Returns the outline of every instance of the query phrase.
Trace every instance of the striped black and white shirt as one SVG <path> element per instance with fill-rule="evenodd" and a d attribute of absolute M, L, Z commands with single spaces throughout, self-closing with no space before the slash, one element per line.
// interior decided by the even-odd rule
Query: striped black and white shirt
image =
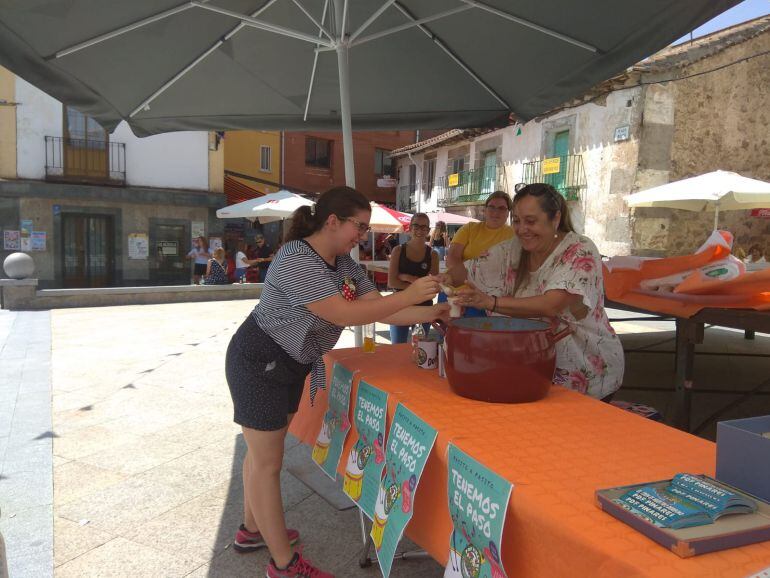
<path fill-rule="evenodd" d="M 253 313 L 255 320 L 262 329 L 297 362 L 305 364 L 313 363 L 310 394 L 312 404 L 318 387 L 325 388 L 326 375 L 323 356 L 336 345 L 343 328 L 311 313 L 304 305 L 342 293 L 344 284 L 354 282 L 356 298 L 377 289 L 362 269 L 349 255 L 336 256 L 336 266 L 329 265 L 304 239 L 287 243 L 278 252 L 268 270 L 260 300 Z"/>

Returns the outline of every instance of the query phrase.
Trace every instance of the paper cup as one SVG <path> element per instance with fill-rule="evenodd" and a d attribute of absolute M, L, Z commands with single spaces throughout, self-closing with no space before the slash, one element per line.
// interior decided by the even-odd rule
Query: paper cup
<path fill-rule="evenodd" d="M 462 306 L 457 303 L 459 297 L 447 297 L 447 301 L 450 305 L 450 317 L 457 318 L 461 317 L 462 313 Z"/>
<path fill-rule="evenodd" d="M 436 369 L 438 365 L 438 341 L 418 341 L 417 346 L 417 358 L 418 366 L 424 369 Z"/>

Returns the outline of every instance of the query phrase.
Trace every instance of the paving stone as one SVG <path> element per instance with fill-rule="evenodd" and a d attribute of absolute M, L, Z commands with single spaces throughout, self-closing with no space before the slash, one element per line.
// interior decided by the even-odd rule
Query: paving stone
<path fill-rule="evenodd" d="M 85 576 L 114 577 L 139 576 L 162 576 L 166 578 L 183 577 L 200 565 L 199 561 L 149 547 L 118 537 L 58 567 L 56 571 L 57 578 L 81 578 Z"/>
<path fill-rule="evenodd" d="M 0 518 L 0 531 L 3 535 L 6 545 L 6 552 L 9 559 L 25 557 L 45 559 L 45 554 L 53 552 L 53 508 L 51 504 L 20 509 L 6 504 L 4 499 L 2 514 Z M 40 570 L 48 569 L 44 566 Z"/>
<path fill-rule="evenodd" d="M 54 566 L 59 566 L 77 557 L 114 539 L 113 535 L 95 528 L 88 524 L 81 524 L 57 516 L 54 520 Z"/>
<path fill-rule="evenodd" d="M 126 432 L 117 432 L 102 425 L 96 425 L 69 432 L 60 433 L 61 437 L 54 439 L 54 453 L 65 458 L 75 459 L 108 449 L 127 442 L 137 441 L 139 437 Z M 57 432 L 62 432 L 57 427 Z"/>
<path fill-rule="evenodd" d="M 77 460 L 73 460 L 54 468 L 54 503 L 57 508 L 69 502 L 86 496 L 102 489 L 118 483 L 126 479 L 126 475 L 115 471 L 98 467 L 94 465 Z"/>
<path fill-rule="evenodd" d="M 43 471 L 18 471 L 14 472 L 3 472 L 0 482 L 0 495 L 2 497 L 3 514 L 6 508 L 10 511 L 27 509 L 36 506 L 46 505 L 51 506 L 53 502 L 53 491 L 51 475 Z"/>
<path fill-rule="evenodd" d="M 107 470 L 127 475 L 137 474 L 162 464 L 169 462 L 186 454 L 190 451 L 185 445 L 169 442 L 153 440 L 151 436 L 142 436 L 140 439 L 111 447 L 107 449 L 79 458 L 79 462 L 92 465 Z"/>

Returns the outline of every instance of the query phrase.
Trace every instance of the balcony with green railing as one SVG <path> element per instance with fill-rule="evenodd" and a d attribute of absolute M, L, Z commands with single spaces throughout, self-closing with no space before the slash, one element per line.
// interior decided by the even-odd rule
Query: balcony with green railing
<path fill-rule="evenodd" d="M 507 190 L 505 172 L 503 165 L 496 165 L 459 172 L 438 178 L 436 187 L 438 195 L 437 200 L 438 205 L 442 206 L 483 203 L 491 193 L 497 190 Z"/>
<path fill-rule="evenodd" d="M 571 201 L 579 199 L 579 194 L 587 185 L 586 178 L 581 155 L 566 155 L 528 162 L 523 164 L 523 182 L 527 184 L 538 183 L 546 183 L 551 185 L 567 199 Z"/>

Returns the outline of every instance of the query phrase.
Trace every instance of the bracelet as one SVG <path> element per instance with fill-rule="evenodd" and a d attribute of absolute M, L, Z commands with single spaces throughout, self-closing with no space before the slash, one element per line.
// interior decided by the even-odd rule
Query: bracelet
<path fill-rule="evenodd" d="M 497 308 L 497 296 L 493 296 L 494 301 L 493 306 L 491 310 L 493 312 L 495 312 Z"/>

